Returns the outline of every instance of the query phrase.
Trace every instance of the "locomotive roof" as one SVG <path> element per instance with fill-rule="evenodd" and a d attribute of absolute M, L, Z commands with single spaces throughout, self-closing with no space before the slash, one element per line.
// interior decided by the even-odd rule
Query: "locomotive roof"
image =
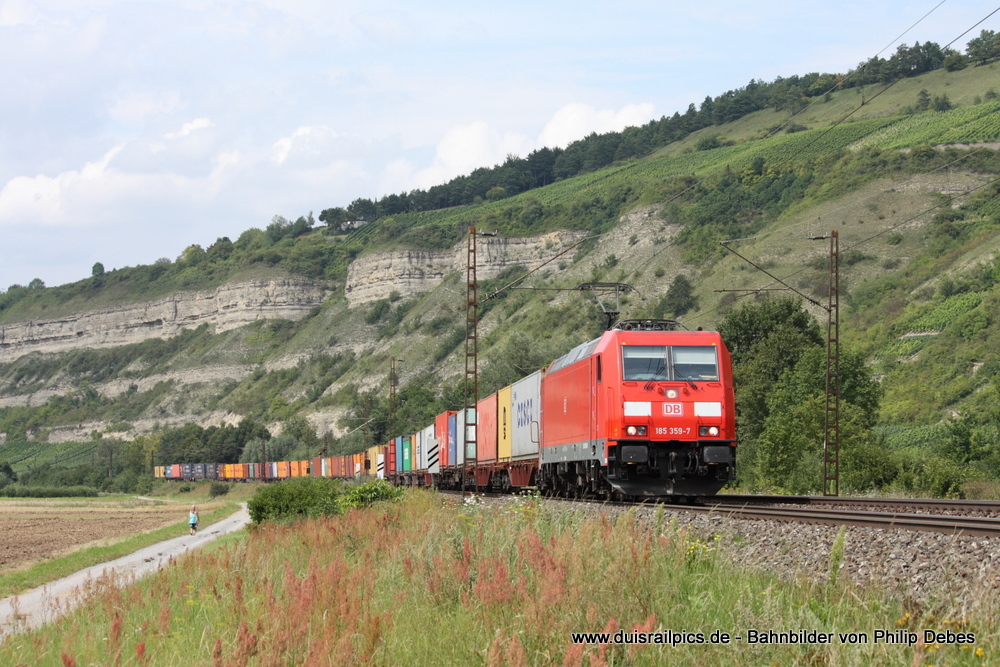
<path fill-rule="evenodd" d="M 607 331 L 600 337 L 581 344 L 571 349 L 568 353 L 555 359 L 548 368 L 547 372 L 552 372 L 568 366 L 594 354 L 599 344 L 605 339 L 610 340 L 614 339 L 623 340 L 623 344 L 634 344 L 630 341 L 638 341 L 647 336 L 655 335 L 656 344 L 690 344 L 699 338 L 709 337 L 715 340 L 719 338 L 718 332 L 712 331 L 626 331 L 615 329 Z"/>

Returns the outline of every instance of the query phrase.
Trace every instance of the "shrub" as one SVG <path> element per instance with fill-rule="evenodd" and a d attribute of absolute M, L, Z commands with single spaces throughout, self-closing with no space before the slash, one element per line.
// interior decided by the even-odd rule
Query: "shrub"
<path fill-rule="evenodd" d="M 187 493 L 193 490 L 193 486 L 188 483 L 183 483 L 179 486 L 178 491 L 180 493 Z"/>
<path fill-rule="evenodd" d="M 402 497 L 403 489 L 395 487 L 383 480 L 376 480 L 347 489 L 341 480 L 322 478 L 294 478 L 259 489 L 247 504 L 252 521 L 256 524 L 266 520 L 291 520 L 299 518 L 341 514 L 351 508 L 361 509 L 381 500 L 396 500 Z"/>
<path fill-rule="evenodd" d="M 403 489 L 392 485 L 384 480 L 375 480 L 352 488 L 340 498 L 343 508 L 361 508 L 369 506 L 377 501 L 386 500 L 397 500 L 403 497 Z"/>
<path fill-rule="evenodd" d="M 290 479 L 258 489 L 248 503 L 248 509 L 253 523 L 260 523 L 266 520 L 286 520 L 309 516 L 339 514 L 341 509 L 338 499 L 343 492 L 343 484 L 338 480 L 311 477 Z"/>
<path fill-rule="evenodd" d="M 230 485 L 225 483 L 219 482 L 214 482 L 210 485 L 209 494 L 210 498 L 215 498 L 224 495 L 228 493 L 230 489 Z"/>

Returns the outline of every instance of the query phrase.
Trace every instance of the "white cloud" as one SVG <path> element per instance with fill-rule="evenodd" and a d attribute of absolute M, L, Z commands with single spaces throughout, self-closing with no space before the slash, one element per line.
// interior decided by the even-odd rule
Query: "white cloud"
<path fill-rule="evenodd" d="M 412 21 L 405 13 L 397 12 L 370 12 L 366 11 L 352 16 L 352 23 L 368 37 L 377 42 L 396 44 L 411 37 L 412 29 Z"/>
<path fill-rule="evenodd" d="M 10 179 L 0 190 L 0 226 L 84 227 L 132 220 L 169 207 L 182 207 L 190 204 L 205 205 L 215 197 L 223 185 L 223 177 L 240 160 L 237 153 L 222 153 L 214 161 L 214 169 L 206 176 L 194 178 L 169 171 L 147 172 L 125 171 L 114 167 L 116 157 L 123 154 L 123 146 L 116 146 L 104 154 L 99 160 L 88 162 L 78 170 L 69 170 L 53 176 L 39 175 L 32 177 L 20 176 Z"/>
<path fill-rule="evenodd" d="M 414 174 L 415 187 L 427 188 L 447 181 L 457 176 L 468 173 L 479 167 L 487 167 L 503 162 L 508 154 L 525 154 L 533 148 L 531 141 L 522 135 L 511 132 L 502 134 L 485 122 L 478 121 L 470 124 L 451 127 L 437 145 L 433 165 Z"/>
<path fill-rule="evenodd" d="M 86 163 L 82 169 L 64 172 L 54 177 L 39 175 L 32 177 L 15 177 L 6 183 L 0 193 L 0 224 L 27 222 L 46 224 L 60 224 L 75 216 L 70 213 L 70 200 L 80 197 L 91 198 L 106 190 L 109 174 L 108 165 L 122 147 L 118 145 L 110 150 L 98 161 Z"/>
<path fill-rule="evenodd" d="M 621 130 L 629 126 L 643 125 L 654 117 L 654 105 L 650 103 L 630 104 L 617 111 L 611 110 L 598 110 L 588 105 L 580 103 L 573 103 L 564 106 L 556 112 L 545 126 L 539 137 L 539 144 L 548 147 L 564 147 L 574 141 L 585 137 L 593 132 L 602 133 Z"/>
<path fill-rule="evenodd" d="M 213 126 L 212 122 L 207 118 L 198 118 L 190 122 L 184 123 L 179 131 L 175 133 L 170 133 L 163 135 L 163 138 L 170 140 L 186 137 L 195 131 Z"/>
<path fill-rule="evenodd" d="M 107 110 L 114 119 L 133 125 L 139 125 L 152 115 L 170 113 L 178 107 L 180 97 L 174 92 L 156 94 L 148 93 L 138 93 L 127 95 L 116 100 L 117 101 Z"/>
<path fill-rule="evenodd" d="M 46 18 L 34 4 L 25 0 L 6 0 L 0 4 L 0 27 L 12 27 L 20 25 L 34 25 Z"/>
<path fill-rule="evenodd" d="M 336 137 L 336 133 L 324 126 L 300 126 L 288 137 L 284 137 L 278 140 L 273 144 L 271 157 L 272 161 L 278 164 L 284 163 L 289 156 L 297 140 L 306 137 L 316 138 L 329 137 Z"/>

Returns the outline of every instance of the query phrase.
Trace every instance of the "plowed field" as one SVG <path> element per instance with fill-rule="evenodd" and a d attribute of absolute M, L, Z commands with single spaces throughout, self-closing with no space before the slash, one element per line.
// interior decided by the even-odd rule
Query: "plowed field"
<path fill-rule="evenodd" d="M 102 501 L 28 500 L 0 499 L 0 572 L 63 555 L 94 544 L 111 543 L 120 538 L 152 530 L 171 524 L 186 522 L 189 505 L 179 503 L 159 504 L 132 500 Z"/>

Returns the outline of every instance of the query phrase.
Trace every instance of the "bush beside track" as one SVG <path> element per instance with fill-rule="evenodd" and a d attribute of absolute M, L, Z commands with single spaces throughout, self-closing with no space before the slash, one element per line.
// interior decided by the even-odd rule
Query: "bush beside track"
<path fill-rule="evenodd" d="M 395 500 L 403 496 L 403 489 L 391 485 L 382 479 L 355 486 L 351 486 L 337 479 L 304 477 L 290 479 L 260 488 L 248 503 L 248 510 L 252 521 L 256 524 L 271 520 L 294 520 L 299 518 L 338 515 L 352 508 L 361 508 L 380 500 Z"/>

